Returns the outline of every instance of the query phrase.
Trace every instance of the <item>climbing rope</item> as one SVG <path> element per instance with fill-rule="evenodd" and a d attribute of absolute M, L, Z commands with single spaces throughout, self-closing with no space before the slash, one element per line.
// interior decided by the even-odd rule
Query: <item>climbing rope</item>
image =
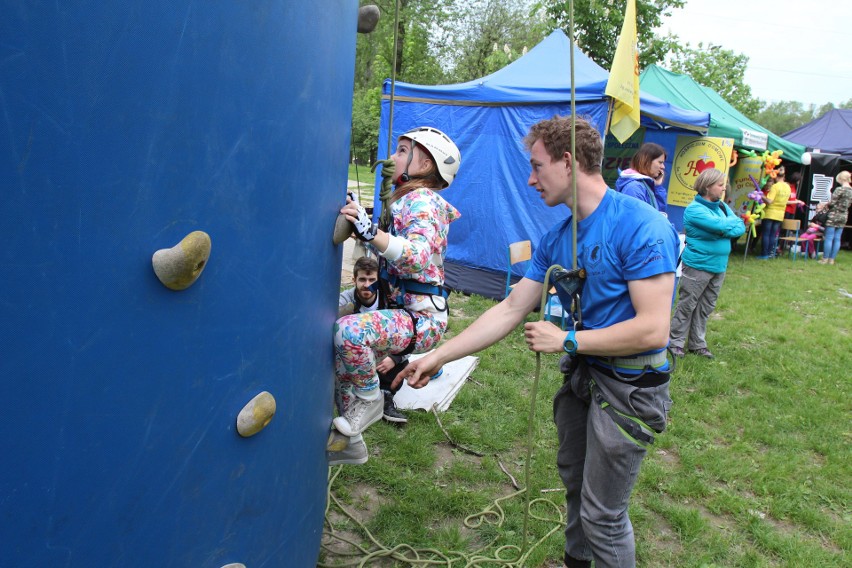
<path fill-rule="evenodd" d="M 382 168 L 381 173 L 382 177 L 381 188 L 379 197 L 382 205 L 382 209 L 379 219 L 379 227 L 387 232 L 392 222 L 390 200 L 392 193 L 395 168 L 395 164 L 390 157 L 392 146 L 396 74 L 397 62 L 400 1 L 396 0 L 395 5 L 394 32 L 393 39 L 393 54 L 391 74 L 391 86 L 389 106 L 389 122 L 388 127 L 386 159 L 377 161 L 370 167 L 373 173 L 380 164 Z"/>
<path fill-rule="evenodd" d="M 395 170 L 395 162 L 390 158 L 376 162 L 371 166 L 371 171 L 375 172 L 376 168 L 380 165 L 382 166 L 381 173 L 382 179 L 379 197 L 382 204 L 382 209 L 379 221 L 379 226 L 382 230 L 387 232 L 391 224 L 392 220 L 390 199 L 393 192 L 393 181 Z"/>

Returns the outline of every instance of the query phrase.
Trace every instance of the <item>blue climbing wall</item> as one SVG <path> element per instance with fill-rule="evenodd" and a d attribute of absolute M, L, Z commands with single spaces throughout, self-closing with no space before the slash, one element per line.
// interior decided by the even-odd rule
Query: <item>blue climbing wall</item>
<path fill-rule="evenodd" d="M 115 566 L 216 567 L 240 561 L 250 568 L 315 566 L 321 536 L 327 474 L 325 443 L 332 410 L 331 336 L 340 277 L 341 251 L 331 243 L 334 221 L 345 194 L 358 5 L 357 0 L 315 2 L 214 0 L 1 1 L 0 9 L 0 275 L 0 566 L 20 568 Z M 186 291 L 165 289 L 152 271 L 151 256 L 198 229 L 210 234 L 213 251 L 201 277 Z M 252 438 L 241 438 L 234 427 L 239 410 L 263 389 L 275 396 L 279 410 L 269 426 Z"/>

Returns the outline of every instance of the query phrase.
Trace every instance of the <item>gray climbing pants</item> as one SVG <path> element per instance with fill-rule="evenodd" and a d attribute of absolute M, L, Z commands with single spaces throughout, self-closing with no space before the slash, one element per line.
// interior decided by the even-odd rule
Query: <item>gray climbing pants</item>
<path fill-rule="evenodd" d="M 594 560 L 596 568 L 629 568 L 635 566 L 635 544 L 632 526 L 628 514 L 629 499 L 646 452 L 645 445 L 629 437 L 590 395 L 590 388 L 598 389 L 602 399 L 623 415 L 638 419 L 644 428 L 660 433 L 665 429 L 667 413 L 671 406 L 667 377 L 658 375 L 664 382 L 656 386 L 638 388 L 580 360 L 575 369 L 565 376 L 565 382 L 554 398 L 554 416 L 559 442 L 556 464 L 566 489 L 567 517 L 565 552 L 576 560 Z"/>

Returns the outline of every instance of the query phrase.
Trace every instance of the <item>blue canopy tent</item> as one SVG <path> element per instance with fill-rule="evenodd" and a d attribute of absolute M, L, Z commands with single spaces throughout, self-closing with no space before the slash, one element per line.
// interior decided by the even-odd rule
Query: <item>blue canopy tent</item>
<path fill-rule="evenodd" d="M 807 147 L 808 150 L 817 150 L 824 153 L 837 154 L 847 160 L 852 160 L 852 109 L 832 109 L 818 118 L 800 127 L 785 133 L 782 137 Z"/>
<path fill-rule="evenodd" d="M 528 154 L 521 141 L 532 124 L 557 114 L 570 115 L 570 42 L 562 30 L 556 30 L 521 58 L 491 75 L 461 84 L 431 86 L 385 81 L 379 136 L 379 156 L 383 159 L 388 148 L 388 128 L 391 118 L 391 92 L 393 88 L 393 144 L 399 135 L 417 126 L 428 125 L 446 132 L 459 146 L 462 156 L 461 170 L 453 184 L 443 196 L 461 211 L 463 217 L 452 224 L 445 267 L 447 287 L 461 291 L 496 298 L 503 298 L 507 267 L 507 247 L 512 242 L 529 239 L 535 246 L 546 231 L 569 214 L 565 206 L 548 208 L 527 184 L 529 173 Z M 677 134 L 704 132 L 709 122 L 709 114 L 680 109 L 654 97 L 643 95 L 641 99 L 642 125 L 646 127 L 646 140 L 660 143 L 673 153 Z M 604 93 L 609 73 L 574 47 L 576 114 L 587 117 L 604 135 L 608 123 L 610 100 Z M 375 215 L 381 210 L 377 178 Z M 525 268 L 522 263 L 515 266 L 516 276 L 521 276 Z"/>

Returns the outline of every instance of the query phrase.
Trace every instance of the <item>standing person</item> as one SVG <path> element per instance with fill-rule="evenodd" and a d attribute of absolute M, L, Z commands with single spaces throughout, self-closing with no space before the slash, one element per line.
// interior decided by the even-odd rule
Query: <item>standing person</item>
<path fill-rule="evenodd" d="M 588 273 L 581 292 L 582 325 L 567 333 L 548 321 L 530 322 L 523 327 L 529 349 L 543 353 L 565 353 L 561 366 L 566 380 L 554 399 L 554 415 L 559 441 L 557 467 L 565 485 L 568 510 L 564 563 L 570 567 L 589 567 L 593 558 L 598 568 L 635 566 L 635 542 L 628 514 L 629 498 L 648 444 L 665 428 L 669 406 L 669 369 L 666 353 L 678 238 L 672 225 L 654 210 L 607 187 L 601 173 L 603 144 L 597 129 L 581 118 L 576 119 L 576 169 L 570 153 L 572 117 L 557 117 L 534 124 L 524 141 L 530 152 L 531 174 L 528 181 L 550 208 L 565 203 L 577 217 L 576 264 Z M 547 270 L 555 264 L 571 268 L 574 259 L 572 220 L 570 216 L 543 235 L 526 274 L 506 299 L 488 310 L 460 334 L 408 366 L 396 379 L 406 378 L 415 389 L 426 385 L 434 372 L 444 364 L 483 349 L 503 339 L 539 305 Z M 571 178 L 576 180 L 577 196 L 574 200 Z M 563 305 L 570 305 L 568 297 L 562 297 Z"/>
<path fill-rule="evenodd" d="M 444 279 L 443 260 L 446 250 L 449 224 L 461 215 L 437 193 L 451 184 L 458 172 L 461 156 L 454 142 L 442 132 L 430 127 L 420 127 L 401 135 L 393 156 L 395 189 L 390 198 L 391 224 L 387 232 L 377 227 L 362 206 L 349 198 L 340 212 L 354 225 L 356 236 L 382 257 L 383 300 L 387 305 L 375 311 L 344 316 L 336 322 L 334 332 L 335 368 L 338 408 L 340 415 L 333 420 L 333 426 L 340 434 L 351 438 L 342 452 L 329 452 L 329 463 L 365 463 L 367 452 L 361 433 L 383 416 L 384 405 L 376 363 L 389 355 L 404 355 L 429 351 L 441 339 L 447 327 L 448 311 Z"/>
<path fill-rule="evenodd" d="M 359 257 L 353 265 L 353 277 L 354 287 L 341 291 L 339 299 L 339 316 L 369 312 L 379 309 L 379 295 L 378 291 L 379 265 L 375 259 L 367 257 Z M 394 378 L 408 363 L 408 357 L 404 355 L 396 355 L 392 354 L 380 361 L 376 367 L 381 389 L 384 396 L 384 406 L 382 418 L 387 421 L 397 423 L 407 423 L 407 417 L 396 408 L 393 399 L 398 389 L 391 386 Z"/>
<path fill-rule="evenodd" d="M 836 176 L 836 180 L 840 185 L 836 187 L 828 204 L 828 217 L 826 222 L 824 256 L 819 263 L 833 265 L 839 251 L 842 232 L 846 223 L 849 208 L 852 201 L 852 186 L 850 180 L 852 176 L 849 171 L 842 171 Z"/>
<path fill-rule="evenodd" d="M 616 182 L 616 191 L 628 195 L 649 204 L 664 215 L 667 215 L 667 191 L 664 186 L 666 153 L 663 147 L 654 143 L 644 143 L 631 160 L 631 167 L 621 172 Z"/>
<path fill-rule="evenodd" d="M 790 186 L 785 180 L 785 167 L 781 166 L 776 170 L 777 175 L 765 197 L 766 205 L 761 223 L 761 232 L 762 252 L 758 259 L 765 260 L 776 256 L 778 234 L 792 190 Z"/>
<path fill-rule="evenodd" d="M 678 301 L 671 323 L 670 350 L 676 357 L 682 357 L 688 335 L 689 352 L 711 359 L 715 358 L 707 347 L 705 336 L 708 318 L 714 309 L 718 295 L 724 281 L 728 260 L 731 250 L 731 239 L 744 235 L 745 227 L 742 221 L 723 201 L 728 177 L 717 169 L 706 169 L 698 177 L 694 185 L 697 195 L 685 210 L 683 219 L 686 235 L 686 247 L 682 256 L 683 270 L 680 280 Z"/>

